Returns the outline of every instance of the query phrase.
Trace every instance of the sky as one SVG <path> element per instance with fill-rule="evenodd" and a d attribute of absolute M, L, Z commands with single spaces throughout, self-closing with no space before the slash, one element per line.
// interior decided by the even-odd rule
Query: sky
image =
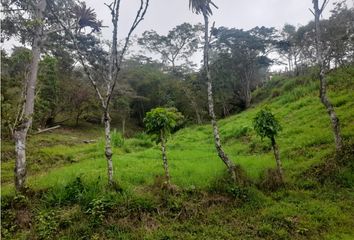
<path fill-rule="evenodd" d="M 309 10 L 312 6 L 312 0 L 249 0 L 245 1 L 239 0 L 213 0 L 219 8 L 214 10 L 210 22 L 215 21 L 215 26 L 236 27 L 234 28 L 249 29 L 258 26 L 275 27 L 279 30 L 286 23 L 298 26 L 305 25 L 314 18 Z M 135 31 L 134 34 L 138 36 L 147 30 L 154 30 L 160 34 L 167 34 L 168 31 L 176 26 L 185 22 L 195 24 L 203 21 L 202 16 L 192 13 L 189 9 L 188 0 L 150 0 L 150 4 L 144 20 L 140 24 Z M 119 38 L 124 38 L 129 30 L 137 10 L 139 6 L 140 0 L 121 0 L 121 7 L 119 29 Z M 103 20 L 103 25 L 108 26 L 102 30 L 102 37 L 107 40 L 111 40 L 111 16 L 108 7 L 104 3 L 110 4 L 113 0 L 84 0 L 88 6 L 95 9 L 98 19 Z M 330 10 L 333 9 L 333 3 L 337 0 L 330 0 L 323 14 L 323 18 L 328 18 L 330 15 Z M 14 45 L 13 41 L 3 44 L 4 49 L 10 49 Z M 197 54 L 193 58 L 197 64 L 201 61 L 201 54 Z M 354 6 L 354 0 L 345 0 L 349 6 Z"/>
<path fill-rule="evenodd" d="M 297 26 L 305 25 L 314 18 L 309 10 L 312 6 L 312 0 L 249 0 L 245 1 L 239 0 L 214 0 L 214 3 L 218 6 L 218 10 L 214 10 L 210 22 L 215 22 L 216 27 L 221 26 L 248 29 L 258 26 L 275 27 L 279 30 L 285 23 Z M 144 20 L 143 20 L 134 33 L 139 36 L 146 30 L 154 30 L 160 34 L 167 34 L 169 30 L 178 25 L 187 22 L 194 24 L 203 21 L 202 16 L 192 13 L 189 9 L 188 0 L 150 0 L 150 4 Z M 121 0 L 121 14 L 119 34 L 120 39 L 125 36 L 129 29 L 139 5 L 140 0 Z M 95 9 L 99 20 L 103 20 L 103 25 L 107 26 L 111 26 L 110 14 L 107 7 L 103 3 L 110 3 L 110 0 L 96 1 L 98 0 L 85 0 L 88 6 Z M 330 11 L 333 7 L 334 0 L 330 0 L 323 14 L 322 18 L 328 18 L 330 15 Z M 111 27 L 103 28 L 102 34 L 103 38 L 110 40 L 111 32 Z M 201 61 L 201 54 L 197 54 L 193 58 L 197 63 Z M 349 6 L 353 6 L 354 0 L 345 0 Z M 278 66 L 277 70 L 285 67 Z"/>
<path fill-rule="evenodd" d="M 249 29 L 258 26 L 275 27 L 280 28 L 286 23 L 297 26 L 306 24 L 314 18 L 309 10 L 312 6 L 312 0 L 249 0 L 245 1 L 239 0 L 213 0 L 219 9 L 214 11 L 211 22 L 215 21 L 216 26 L 222 26 Z M 135 33 L 140 34 L 146 30 L 154 29 L 160 34 L 165 34 L 174 27 L 185 22 L 194 23 L 203 22 L 202 16 L 194 14 L 189 10 L 188 0 L 150 0 L 150 4 L 144 21 L 140 24 Z M 122 0 L 121 5 L 121 22 L 120 22 L 122 37 L 127 32 L 140 2 L 139 0 Z M 110 3 L 110 0 L 105 0 L 101 1 L 95 0 L 85 0 L 86 4 L 95 9 L 99 19 L 103 20 L 105 26 L 110 25 L 110 14 L 107 7 L 103 3 Z M 330 9 L 332 9 L 334 0 L 330 0 L 323 15 L 324 18 L 328 18 Z M 103 37 L 109 38 L 111 29 L 107 28 L 103 30 Z M 346 0 L 348 5 L 353 4 L 354 0 Z"/>

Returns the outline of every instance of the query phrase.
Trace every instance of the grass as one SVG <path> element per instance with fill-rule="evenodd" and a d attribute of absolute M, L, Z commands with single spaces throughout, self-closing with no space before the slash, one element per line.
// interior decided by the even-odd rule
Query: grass
<path fill-rule="evenodd" d="M 259 182 L 267 169 L 276 167 L 269 141 L 258 138 L 252 129 L 252 121 L 256 113 L 265 106 L 269 107 L 280 121 L 283 129 L 277 139 L 285 171 L 287 187 L 274 192 L 263 192 L 252 186 L 244 188 L 227 187 L 224 192 L 212 193 L 216 182 L 224 176 L 225 167 L 216 154 L 210 125 L 194 126 L 179 130 L 168 140 L 167 151 L 172 181 L 178 188 L 177 194 L 166 194 L 156 182 L 156 177 L 163 174 L 160 150 L 146 135 L 140 134 L 133 138 L 118 141 L 114 148 L 113 156 L 115 179 L 123 189 L 122 193 L 112 192 L 105 187 L 106 177 L 106 164 L 103 151 L 103 131 L 99 129 L 64 129 L 45 134 L 32 136 L 29 141 L 29 172 L 28 185 L 40 196 L 28 197 L 30 202 L 25 204 L 34 217 L 33 227 L 25 227 L 10 231 L 7 226 L 2 233 L 11 239 L 19 239 L 34 236 L 45 239 L 55 236 L 59 239 L 122 239 L 354 239 L 354 222 L 352 218 L 354 211 L 353 183 L 349 182 L 346 187 L 320 186 L 315 180 L 306 178 L 304 173 L 314 165 L 322 163 L 324 158 L 334 151 L 334 145 L 329 118 L 318 97 L 318 82 L 310 76 L 293 78 L 275 78 L 255 93 L 258 104 L 246 111 L 219 121 L 224 148 L 234 162 L 241 165 L 253 183 Z M 331 73 L 329 80 L 329 96 L 341 121 L 343 135 L 346 141 L 354 141 L 354 68 L 347 68 Z M 2 195 L 14 203 L 13 174 L 13 162 L 11 158 L 11 143 L 2 144 L 2 153 L 7 156 L 1 167 L 2 175 Z M 5 223 L 12 217 L 7 216 L 21 208 L 5 207 Z M 81 142 L 85 139 L 96 139 L 95 143 L 85 144 Z M 352 170 L 345 174 L 354 174 Z M 271 92 L 276 87 L 277 93 Z"/>

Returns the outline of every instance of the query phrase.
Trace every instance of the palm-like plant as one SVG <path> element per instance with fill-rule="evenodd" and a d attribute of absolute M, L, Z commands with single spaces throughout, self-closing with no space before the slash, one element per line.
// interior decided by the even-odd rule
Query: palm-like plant
<path fill-rule="evenodd" d="M 93 28 L 92 29 L 93 31 L 97 31 L 98 33 L 102 27 L 102 21 L 98 21 L 97 18 L 97 16 L 94 10 L 94 9 L 91 8 L 86 6 L 85 2 L 83 2 L 79 5 L 76 5 L 73 10 L 73 13 L 77 20 L 78 25 L 80 29 L 87 27 Z"/>
<path fill-rule="evenodd" d="M 194 13 L 198 14 L 202 13 L 204 20 L 204 49 L 203 66 L 207 84 L 208 97 L 208 101 L 209 115 L 211 119 L 211 125 L 212 123 L 214 137 L 215 145 L 218 155 L 227 167 L 230 173 L 233 180 L 237 182 L 241 183 L 236 173 L 236 168 L 235 164 L 231 161 L 224 151 L 222 147 L 214 109 L 213 93 L 212 88 L 212 84 L 209 66 L 209 49 L 210 45 L 209 26 L 209 16 L 212 15 L 212 7 L 218 8 L 211 0 L 189 0 L 189 7 Z"/>
<path fill-rule="evenodd" d="M 189 0 L 189 8 L 194 12 L 197 14 L 203 13 L 201 14 L 208 16 L 212 15 L 212 12 L 211 5 L 217 8 L 217 6 L 210 0 Z"/>

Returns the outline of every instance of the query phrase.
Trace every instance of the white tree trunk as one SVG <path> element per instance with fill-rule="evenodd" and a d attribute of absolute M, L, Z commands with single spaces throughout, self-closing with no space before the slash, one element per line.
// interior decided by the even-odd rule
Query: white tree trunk
<path fill-rule="evenodd" d="M 277 144 L 276 143 L 274 136 L 272 139 L 271 137 L 271 141 L 274 154 L 277 166 L 277 170 L 280 176 L 281 180 L 282 182 L 284 178 L 284 177 L 282 165 L 282 163 L 280 159 L 279 149 Z"/>
<path fill-rule="evenodd" d="M 313 0 L 314 6 L 315 25 L 316 35 L 316 56 L 317 64 L 320 69 L 319 75 L 320 83 L 320 98 L 323 105 L 324 105 L 331 120 L 334 137 L 335 140 L 336 150 L 339 151 L 341 150 L 343 145 L 342 141 L 340 123 L 339 119 L 336 114 L 334 108 L 332 104 L 327 97 L 327 86 L 325 76 L 325 63 L 323 59 L 323 55 L 321 43 L 320 17 L 324 8 L 326 1 L 323 4 L 321 8 L 319 8 L 318 0 Z"/>
<path fill-rule="evenodd" d="M 113 174 L 113 163 L 112 158 L 113 154 L 111 144 L 111 131 L 110 122 L 111 120 L 108 112 L 106 111 L 104 114 L 105 135 L 105 154 L 107 162 L 107 166 L 108 180 L 109 185 L 111 185 L 114 183 Z"/>
<path fill-rule="evenodd" d="M 168 164 L 166 152 L 166 148 L 165 141 L 162 131 L 161 132 L 160 138 L 161 140 L 161 145 L 162 157 L 164 168 L 166 179 L 167 180 L 167 184 L 170 185 L 170 177 Z"/>
<path fill-rule="evenodd" d="M 216 149 L 218 153 L 218 155 L 227 167 L 231 175 L 232 179 L 236 182 L 237 178 L 236 179 L 235 165 L 228 157 L 224 151 L 221 144 L 220 137 L 214 110 L 214 105 L 213 98 L 212 85 L 209 67 L 209 22 L 208 17 L 206 13 L 203 13 L 205 25 L 204 40 L 205 40 L 204 51 L 204 69 L 206 76 L 207 81 L 208 101 L 209 115 L 211 119 L 211 124 L 212 124 L 214 140 Z"/>
<path fill-rule="evenodd" d="M 46 0 L 41 0 L 35 5 L 36 9 L 34 11 L 34 19 L 39 23 L 35 28 L 35 34 L 32 45 L 32 58 L 30 68 L 30 72 L 26 81 L 26 90 L 23 116 L 18 125 L 15 127 L 13 136 L 15 141 L 16 162 L 15 163 L 15 184 L 16 190 L 21 191 L 24 189 L 26 180 L 26 140 L 28 131 L 32 123 L 34 108 L 35 97 L 35 93 L 37 78 L 39 61 L 40 61 L 41 46 L 43 38 L 42 25 L 40 24 L 43 20 L 44 12 L 46 8 Z"/>

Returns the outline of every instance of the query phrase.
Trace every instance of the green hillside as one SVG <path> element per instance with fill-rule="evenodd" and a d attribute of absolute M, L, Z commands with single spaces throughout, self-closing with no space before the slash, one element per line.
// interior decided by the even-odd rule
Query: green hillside
<path fill-rule="evenodd" d="M 105 188 L 106 178 L 106 163 L 103 151 L 102 131 L 94 127 L 74 129 L 68 127 L 48 133 L 30 136 L 29 173 L 28 184 L 31 189 L 28 196 L 14 195 L 13 178 L 12 144 L 2 143 L 3 162 L 1 168 L 3 221 L 2 236 L 6 239 L 218 239 L 354 239 L 354 173 L 353 169 L 354 115 L 354 67 L 332 71 L 328 77 L 329 96 L 341 121 L 343 136 L 347 145 L 346 155 L 334 157 L 334 142 L 329 118 L 318 96 L 319 82 L 310 74 L 293 78 L 275 76 L 262 87 L 253 93 L 254 105 L 246 111 L 219 121 L 220 130 L 225 149 L 233 161 L 244 169 L 249 180 L 248 186 L 238 187 L 229 183 L 226 178 L 225 167 L 216 153 L 209 124 L 184 128 L 172 135 L 167 144 L 167 154 L 169 159 L 171 180 L 175 186 L 173 192 L 165 190 L 160 177 L 163 173 L 160 149 L 144 134 L 137 134 L 135 138 L 128 139 L 114 148 L 115 177 L 121 188 L 118 192 Z M 269 180 L 265 171 L 276 166 L 269 140 L 257 137 L 252 127 L 252 121 L 256 113 L 265 106 L 269 107 L 280 122 L 283 130 L 277 138 L 285 172 L 286 186 L 273 191 L 262 188 L 262 182 Z M 97 142 L 86 144 L 81 141 L 93 139 Z M 343 160 L 336 165 L 338 157 Z"/>

